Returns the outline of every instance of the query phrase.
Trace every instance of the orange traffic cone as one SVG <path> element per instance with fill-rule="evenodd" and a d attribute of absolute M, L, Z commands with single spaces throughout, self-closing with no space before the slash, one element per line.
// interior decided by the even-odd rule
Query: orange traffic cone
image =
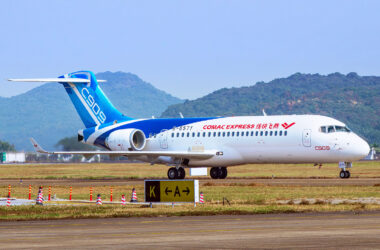
<path fill-rule="evenodd" d="M 137 201 L 137 196 L 135 188 L 133 188 L 132 191 L 131 201 L 129 202 L 137 202 L 138 200 Z"/>
<path fill-rule="evenodd" d="M 122 205 L 126 205 L 125 195 L 123 194 L 121 198 L 121 203 Z"/>
<path fill-rule="evenodd" d="M 200 192 L 200 197 L 199 202 L 200 204 L 204 204 L 203 192 Z"/>
<path fill-rule="evenodd" d="M 7 201 L 7 205 L 5 206 L 10 206 L 11 205 L 11 201 L 10 196 L 8 196 Z"/>
<path fill-rule="evenodd" d="M 101 195 L 99 194 L 98 193 L 97 198 L 96 204 L 98 205 L 102 205 Z"/>
<path fill-rule="evenodd" d="M 40 187 L 38 193 L 38 195 L 36 201 L 36 205 L 43 205 L 43 191 L 42 187 Z"/>

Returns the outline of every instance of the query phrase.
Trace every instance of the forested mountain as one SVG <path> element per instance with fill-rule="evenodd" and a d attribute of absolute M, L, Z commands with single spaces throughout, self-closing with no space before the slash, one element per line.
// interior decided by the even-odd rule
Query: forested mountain
<path fill-rule="evenodd" d="M 297 73 L 287 78 L 276 79 L 267 83 L 263 82 L 259 82 L 252 86 L 239 88 L 221 89 L 203 97 L 192 101 L 185 101 L 184 103 L 171 105 L 162 115 L 162 117 L 177 117 L 180 111 L 185 117 L 213 116 L 262 115 L 262 109 L 264 109 L 268 115 L 291 114 L 319 114 L 333 117 L 344 122 L 352 129 L 371 143 L 380 142 L 380 77 L 372 76 L 360 76 L 355 73 L 350 73 L 346 75 L 335 73 L 327 75 L 313 74 L 303 74 Z"/>
<path fill-rule="evenodd" d="M 33 137 L 48 149 L 52 149 L 57 142 L 64 137 L 76 135 L 77 131 L 84 127 L 69 98 L 61 84 L 55 83 L 48 83 L 20 95 L 8 98 L 0 98 L 0 140 L 4 140 L 15 145 L 17 150 L 32 150 L 28 137 Z M 165 110 L 168 105 L 182 102 L 181 100 L 153 87 L 151 84 L 145 82 L 135 75 L 130 73 L 118 72 L 104 72 L 96 75 L 98 79 L 103 79 L 108 81 L 105 83 L 100 83 L 103 90 L 115 106 L 123 113 L 128 116 L 138 118 L 144 118 L 153 116 L 158 116 Z"/>

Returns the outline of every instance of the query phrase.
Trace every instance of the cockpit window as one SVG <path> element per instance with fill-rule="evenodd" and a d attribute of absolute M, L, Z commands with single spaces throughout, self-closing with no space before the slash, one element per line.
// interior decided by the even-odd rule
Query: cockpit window
<path fill-rule="evenodd" d="M 335 131 L 335 130 L 334 126 L 328 126 L 327 131 L 328 129 L 328 133 L 336 132 Z"/>
<path fill-rule="evenodd" d="M 348 128 L 344 126 L 335 126 L 331 125 L 329 126 L 321 126 L 320 128 L 320 132 L 325 133 L 344 132 L 348 132 L 352 131 Z"/>
<path fill-rule="evenodd" d="M 327 133 L 327 127 L 325 126 L 321 126 L 320 128 L 320 132 L 325 133 Z"/>
<path fill-rule="evenodd" d="M 336 132 L 350 132 L 350 131 L 347 127 L 341 126 L 335 126 Z"/>

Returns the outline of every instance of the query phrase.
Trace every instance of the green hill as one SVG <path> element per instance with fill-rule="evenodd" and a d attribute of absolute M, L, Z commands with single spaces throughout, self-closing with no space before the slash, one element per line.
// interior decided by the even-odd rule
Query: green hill
<path fill-rule="evenodd" d="M 33 150 L 28 138 L 33 137 L 48 149 L 52 149 L 57 142 L 64 137 L 75 135 L 78 130 L 84 127 L 69 98 L 64 89 L 60 84 L 54 83 L 48 83 L 20 95 L 8 98 L 0 98 L 0 139 L 15 145 L 17 150 Z M 145 82 L 135 75 L 130 73 L 118 72 L 104 72 L 96 75 L 98 79 L 103 79 L 108 81 L 105 83 L 100 83 L 103 90 L 116 107 L 123 113 L 131 117 L 140 118 L 155 116 L 159 116 L 169 105 L 182 102 L 181 100 L 153 87 L 151 84 Z"/>
<path fill-rule="evenodd" d="M 303 74 L 297 73 L 287 78 L 276 79 L 267 83 L 259 82 L 253 86 L 237 88 L 221 89 L 203 97 L 195 100 L 169 106 L 167 110 L 163 112 L 162 117 L 178 117 L 178 112 L 181 112 L 186 117 L 249 115 L 262 115 L 262 109 L 265 109 L 266 113 L 270 115 L 287 114 L 319 114 L 333 117 L 344 122 L 356 132 L 371 143 L 380 142 L 380 77 L 372 76 L 359 76 L 355 73 L 350 73 L 346 75 L 338 73 L 330 74 L 326 76 L 317 74 Z"/>

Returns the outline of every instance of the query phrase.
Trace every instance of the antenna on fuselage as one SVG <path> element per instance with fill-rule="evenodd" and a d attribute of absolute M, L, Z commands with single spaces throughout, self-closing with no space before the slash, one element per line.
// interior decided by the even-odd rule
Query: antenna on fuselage
<path fill-rule="evenodd" d="M 267 115 L 264 109 L 262 109 L 262 112 L 264 116 L 268 116 Z"/>
<path fill-rule="evenodd" d="M 183 115 L 180 111 L 179 113 L 180 117 L 183 118 L 185 117 Z"/>

